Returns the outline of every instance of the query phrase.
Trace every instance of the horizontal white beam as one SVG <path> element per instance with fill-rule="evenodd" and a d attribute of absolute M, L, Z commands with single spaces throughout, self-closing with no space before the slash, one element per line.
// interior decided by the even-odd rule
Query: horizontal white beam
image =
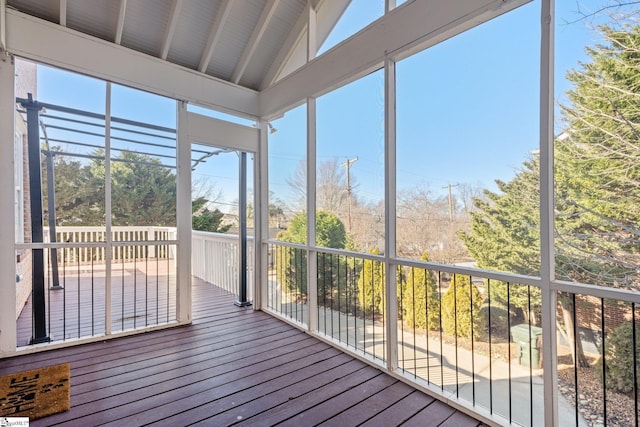
<path fill-rule="evenodd" d="M 189 141 L 210 146 L 254 153 L 258 153 L 259 141 L 259 130 L 255 128 L 245 126 L 205 116 L 195 113 L 190 112 L 187 114 L 188 130 L 188 137 Z"/>
<path fill-rule="evenodd" d="M 298 104 L 304 97 L 318 96 L 383 66 L 386 53 L 391 54 L 396 59 L 416 51 L 433 45 L 519 6 L 527 3 L 531 0 L 450 0 L 445 3 L 439 0 L 425 0 L 407 3 L 393 10 L 353 36 L 260 93 L 260 117 L 268 117 L 278 114 L 292 105 Z"/>
<path fill-rule="evenodd" d="M 7 10 L 6 16 L 7 26 L 7 50 L 17 56 L 68 69 L 173 98 L 249 117 L 257 117 L 257 92 L 185 68 L 123 47 L 16 11 Z"/>

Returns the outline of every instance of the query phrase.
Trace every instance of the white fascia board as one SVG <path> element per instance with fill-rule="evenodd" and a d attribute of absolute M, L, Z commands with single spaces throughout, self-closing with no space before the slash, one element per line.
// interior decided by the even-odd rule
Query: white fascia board
<path fill-rule="evenodd" d="M 78 72 L 176 99 L 181 100 L 247 117 L 256 118 L 258 111 L 258 92 L 238 86 L 124 47 L 15 11 L 7 10 L 7 51 L 18 56 Z"/>
<path fill-rule="evenodd" d="M 359 32 L 260 93 L 259 99 L 260 117 L 269 117 L 277 114 L 307 97 L 320 95 L 354 80 L 383 66 L 385 58 L 399 59 L 429 47 L 513 9 L 529 2 L 531 0 L 451 0 L 444 2 L 437 0 L 417 0 L 398 7 Z"/>

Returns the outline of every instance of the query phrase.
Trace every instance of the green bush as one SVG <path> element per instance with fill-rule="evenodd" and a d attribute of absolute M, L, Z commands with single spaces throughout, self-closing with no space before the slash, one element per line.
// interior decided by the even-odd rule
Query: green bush
<path fill-rule="evenodd" d="M 437 330 L 440 328 L 440 298 L 437 285 L 436 277 L 432 271 L 421 268 L 410 267 L 407 277 L 407 280 L 403 282 L 401 289 L 401 313 L 404 324 L 410 327 L 415 327 L 424 329 Z M 420 258 L 424 261 L 429 260 L 426 253 Z"/>
<path fill-rule="evenodd" d="M 362 270 L 358 279 L 358 300 L 361 310 L 366 313 L 373 313 L 380 314 L 384 313 L 384 305 L 385 267 L 383 262 L 366 259 L 363 263 Z M 370 251 L 371 254 L 378 255 L 379 249 L 375 248 Z"/>
<path fill-rule="evenodd" d="M 634 386 L 633 365 L 633 359 L 634 355 L 632 341 L 632 323 L 625 323 L 614 329 L 610 334 L 605 337 L 606 383 L 606 388 L 615 391 L 623 393 L 628 393 L 632 391 Z M 640 328 L 636 327 L 636 367 L 640 373 L 640 339 Z M 602 372 L 602 359 L 598 362 L 600 374 Z"/>
<path fill-rule="evenodd" d="M 307 294 L 307 253 L 305 249 L 293 248 L 285 246 L 278 246 L 276 250 L 276 259 L 275 264 L 277 280 L 286 290 L 299 294 L 306 298 Z M 335 214 L 325 211 L 318 211 L 316 217 L 316 231 L 318 245 L 339 249 L 343 249 L 346 242 L 346 235 L 344 226 L 340 220 Z M 325 301 L 327 297 L 331 299 L 332 295 L 324 295 L 325 288 L 346 289 L 346 279 L 341 276 L 339 281 L 336 271 L 343 271 L 344 267 L 345 257 L 338 257 L 335 265 L 319 269 L 318 274 L 318 301 Z M 294 216 L 288 229 L 279 233 L 275 239 L 282 241 L 301 244 L 305 244 L 307 236 L 306 212 L 301 212 Z"/>
<path fill-rule="evenodd" d="M 378 261 L 365 259 L 362 263 L 362 268 L 359 275 L 357 284 L 358 288 L 358 301 L 361 311 L 367 314 L 375 313 L 376 314 L 385 314 L 385 288 L 386 284 L 385 269 L 385 265 L 383 261 Z M 405 280 L 402 270 L 399 266 L 396 272 L 398 304 L 400 304 L 400 290 Z M 369 252 L 374 255 L 378 255 L 380 252 L 378 248 L 374 248 Z"/>
<path fill-rule="evenodd" d="M 462 337 L 471 338 L 473 329 L 475 339 L 479 336 L 483 326 L 479 315 L 479 310 L 482 303 L 482 298 L 479 291 L 476 286 L 471 284 L 469 276 L 457 274 L 453 276 L 448 289 L 442 298 L 442 327 L 444 332 L 450 335 L 456 335 Z"/>

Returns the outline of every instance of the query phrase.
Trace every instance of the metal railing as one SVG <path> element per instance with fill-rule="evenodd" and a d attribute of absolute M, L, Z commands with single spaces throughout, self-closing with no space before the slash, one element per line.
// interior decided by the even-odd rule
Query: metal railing
<path fill-rule="evenodd" d="M 57 227 L 56 234 L 58 242 L 20 245 L 25 250 L 42 251 L 44 262 L 44 298 L 39 312 L 33 310 L 34 299 L 29 278 L 23 279 L 19 286 L 28 286 L 28 293 L 19 293 L 25 300 L 16 302 L 21 309 L 17 321 L 18 347 L 33 344 L 32 337 L 40 337 L 42 342 L 78 339 L 159 325 L 176 321 L 176 229 L 169 227 L 112 227 L 112 242 L 107 246 L 105 229 L 100 227 Z M 216 285 L 234 294 L 239 295 L 239 263 L 238 236 L 217 233 L 193 232 L 192 272 L 194 276 Z M 248 246 L 248 299 L 253 300 L 253 244 Z M 30 272 L 30 265 L 21 267 Z"/>
<path fill-rule="evenodd" d="M 30 294 L 17 320 L 17 346 L 20 347 L 36 343 L 57 342 L 106 335 L 116 332 L 146 328 L 176 321 L 176 271 L 174 258 L 163 255 L 175 253 L 176 245 L 175 241 L 157 242 L 113 242 L 113 247 L 132 254 L 132 258 L 109 264 L 99 257 L 109 250 L 103 242 L 71 242 L 30 245 L 31 251 L 42 251 L 45 260 L 43 297 L 39 301 L 35 291 Z M 56 269 L 50 258 L 54 249 L 59 254 Z"/>
<path fill-rule="evenodd" d="M 267 247 L 272 260 L 269 271 L 267 310 L 302 326 L 315 325 L 312 331 L 347 350 L 386 367 L 396 364 L 391 372 L 500 424 L 538 426 L 545 425 L 544 414 L 555 401 L 560 426 L 617 426 L 638 425 L 638 370 L 640 366 L 640 297 L 636 292 L 565 282 L 551 282 L 551 288 L 557 295 L 557 307 L 543 307 L 540 278 L 401 259 L 388 264 L 382 256 L 316 248 L 311 252 L 303 245 L 271 241 Z M 397 329 L 390 335 L 385 297 L 387 268 L 394 269 L 397 301 Z M 557 344 L 552 346 L 553 372 L 543 370 L 543 349 L 550 336 L 557 336 Z M 556 318 L 554 334 L 541 328 L 542 315 Z M 556 379 L 555 396 L 544 396 L 544 382 Z M 307 272 L 309 266 L 317 270 L 315 294 Z M 390 348 L 395 348 L 395 361 L 386 359 Z M 309 252 L 315 255 L 315 266 L 307 260 Z M 308 298 L 317 294 L 317 302 Z"/>

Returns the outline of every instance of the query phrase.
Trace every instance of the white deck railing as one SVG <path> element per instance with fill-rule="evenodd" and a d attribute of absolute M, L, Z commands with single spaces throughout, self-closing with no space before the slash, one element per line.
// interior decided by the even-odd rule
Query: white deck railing
<path fill-rule="evenodd" d="M 238 235 L 193 231 L 192 236 L 192 275 L 238 295 L 239 291 L 239 262 Z M 131 227 L 112 227 L 112 261 L 120 262 L 143 258 L 164 258 L 175 259 L 174 246 L 158 246 L 159 242 L 176 240 L 176 227 L 133 226 Z M 92 243 L 91 247 L 58 248 L 58 262 L 78 264 L 104 262 L 106 258 L 106 246 L 94 245 L 95 243 L 106 242 L 106 231 L 104 227 L 56 227 L 56 242 L 81 243 Z M 247 285 L 248 299 L 253 300 L 253 238 L 249 236 L 247 248 Z M 154 242 L 144 247 L 129 245 L 126 242 Z M 45 228 L 45 239 L 49 243 L 49 231 Z"/>
<path fill-rule="evenodd" d="M 237 235 L 196 231 L 192 231 L 192 275 L 222 288 L 237 295 L 239 294 L 239 252 Z M 247 247 L 247 297 L 249 301 L 253 301 L 253 277 L 254 259 L 253 238 L 249 236 Z"/>

